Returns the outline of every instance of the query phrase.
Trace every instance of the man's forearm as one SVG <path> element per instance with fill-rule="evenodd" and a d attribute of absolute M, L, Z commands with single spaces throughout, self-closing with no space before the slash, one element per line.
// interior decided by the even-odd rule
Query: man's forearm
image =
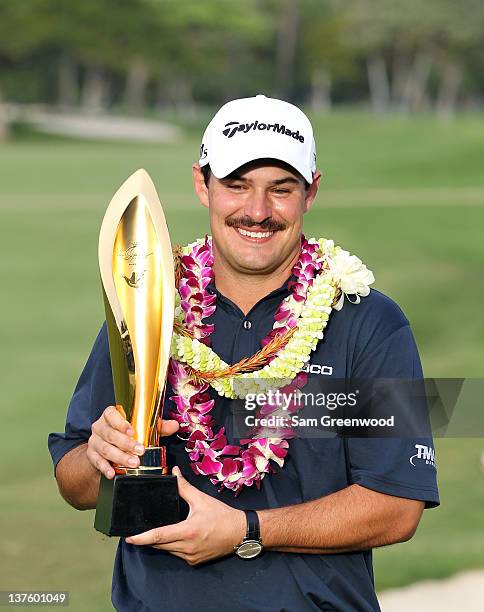
<path fill-rule="evenodd" d="M 100 472 L 95 469 L 86 457 L 87 444 L 82 444 L 67 453 L 58 463 L 56 469 L 56 478 L 61 495 L 69 504 L 80 510 L 91 509 L 95 508 L 99 490 Z"/>
<path fill-rule="evenodd" d="M 286 552 L 301 552 L 325 554 L 367 549 L 410 539 L 415 531 L 424 506 L 423 502 L 396 497 L 373 491 L 357 485 L 352 485 L 333 494 L 297 505 L 274 509 L 258 511 L 261 528 L 261 538 L 265 548 Z"/>

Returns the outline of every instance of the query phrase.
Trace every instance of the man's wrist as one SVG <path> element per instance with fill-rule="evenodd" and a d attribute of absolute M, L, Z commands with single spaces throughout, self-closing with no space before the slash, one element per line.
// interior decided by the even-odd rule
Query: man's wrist
<path fill-rule="evenodd" d="M 263 549 L 260 534 L 260 530 L 258 514 L 255 510 L 244 510 L 246 526 L 245 535 L 238 545 L 234 547 L 234 553 L 242 559 L 251 559 L 259 556 Z"/>
<path fill-rule="evenodd" d="M 236 510 L 236 518 L 234 527 L 233 532 L 235 537 L 234 538 L 232 549 L 235 550 L 241 543 L 245 537 L 247 528 L 247 524 L 245 512 L 242 510 Z"/>

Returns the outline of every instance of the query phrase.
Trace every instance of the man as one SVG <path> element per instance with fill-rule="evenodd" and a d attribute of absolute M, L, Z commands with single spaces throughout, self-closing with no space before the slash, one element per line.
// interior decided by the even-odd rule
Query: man
<path fill-rule="evenodd" d="M 414 459 L 416 442 L 429 450 L 432 439 L 390 438 L 299 437 L 290 441 L 282 469 L 261 475 L 260 490 L 248 481 L 237 497 L 224 484 L 222 493 L 194 463 L 185 450 L 187 434 L 177 435 L 181 418 L 171 419 L 174 409 L 170 390 L 165 401 L 161 430 L 175 459 L 180 493 L 191 508 L 186 521 L 120 540 L 114 568 L 112 599 L 117 610 L 230 611 L 379 610 L 373 584 L 371 548 L 409 540 L 416 530 L 423 508 L 439 505 L 434 462 Z M 206 292 L 216 298 L 216 307 L 202 324 L 212 325 L 209 345 L 225 363 L 233 364 L 256 353 L 271 330 L 281 302 L 294 291 L 295 264 L 300 256 L 303 216 L 313 205 L 320 181 L 311 123 L 298 108 L 279 100 L 259 96 L 230 102 L 219 110 L 204 133 L 199 163 L 193 166 L 194 188 L 202 205 L 208 207 L 213 245 L 213 279 Z M 106 329 L 103 325 L 71 401 L 64 434 L 51 434 L 49 443 L 60 493 L 77 509 L 95 508 L 100 474 L 113 478 L 112 463 L 136 466 L 144 449 L 132 437 L 132 429 L 115 409 Z M 310 356 L 310 371 L 335 378 L 421 378 L 419 357 L 407 319 L 395 303 L 374 289 L 366 297 L 346 300 L 342 308 L 331 313 L 324 335 Z M 214 423 L 226 427 L 230 445 L 239 443 L 231 433 L 230 400 L 212 392 Z M 249 549 L 240 546 L 250 535 Z"/>

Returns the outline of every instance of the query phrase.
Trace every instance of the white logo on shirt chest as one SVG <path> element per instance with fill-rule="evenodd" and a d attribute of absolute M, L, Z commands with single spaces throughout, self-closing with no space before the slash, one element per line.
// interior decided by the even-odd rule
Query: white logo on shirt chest
<path fill-rule="evenodd" d="M 333 375 L 333 366 L 314 364 L 308 364 L 306 363 L 302 369 L 303 372 L 311 374 L 328 375 Z"/>

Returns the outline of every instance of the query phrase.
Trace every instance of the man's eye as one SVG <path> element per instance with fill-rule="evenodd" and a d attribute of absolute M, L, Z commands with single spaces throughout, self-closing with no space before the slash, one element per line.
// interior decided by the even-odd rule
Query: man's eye
<path fill-rule="evenodd" d="M 243 185 L 241 184 L 229 184 L 228 187 L 233 190 L 241 190 L 243 189 Z"/>
<path fill-rule="evenodd" d="M 287 194 L 291 192 L 287 189 L 278 188 L 273 190 L 273 193 L 280 194 Z"/>

